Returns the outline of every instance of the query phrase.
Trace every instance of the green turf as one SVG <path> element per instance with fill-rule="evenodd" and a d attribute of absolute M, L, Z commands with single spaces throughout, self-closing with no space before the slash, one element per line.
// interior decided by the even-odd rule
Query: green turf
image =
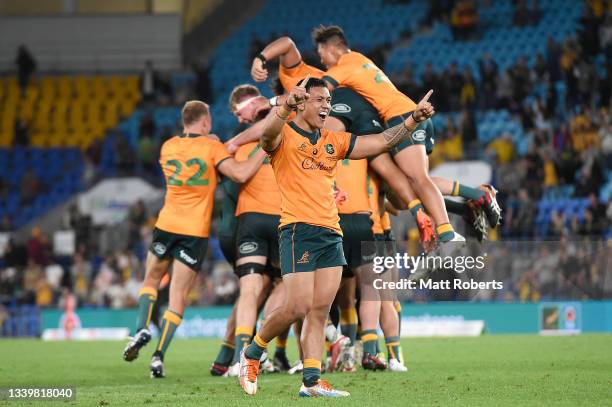
<path fill-rule="evenodd" d="M 486 336 L 475 338 L 429 339 L 403 339 L 402 344 L 410 371 L 406 373 L 381 372 L 325 375 L 336 387 L 352 392 L 351 398 L 330 400 L 298 399 L 297 393 L 301 377 L 277 374 L 260 376 L 258 393 L 255 398 L 243 394 L 235 379 L 210 377 L 208 369 L 218 349 L 219 340 L 175 340 L 166 358 L 167 379 L 153 380 L 148 377 L 148 360 L 153 346 L 145 348 L 139 359 L 132 363 L 125 363 L 121 358 L 124 342 L 65 342 L 49 343 L 33 340 L 0 340 L 0 387 L 17 386 L 76 386 L 78 400 L 61 405 L 118 406 L 159 405 L 180 406 L 275 405 L 291 402 L 343 405 L 470 405 L 612 405 L 612 335 L 585 335 L 571 337 L 506 336 Z M 5 405 L 23 406 L 36 404 L 1 402 Z M 58 403 L 39 401 L 37 405 L 47 406 Z"/>

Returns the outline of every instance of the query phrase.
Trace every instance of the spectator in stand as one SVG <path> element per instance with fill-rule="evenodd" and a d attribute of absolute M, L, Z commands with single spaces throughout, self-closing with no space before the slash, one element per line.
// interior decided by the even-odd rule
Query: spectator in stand
<path fill-rule="evenodd" d="M 544 83 L 548 81 L 549 74 L 546 60 L 542 54 L 538 52 L 536 59 L 533 70 L 534 72 L 534 78 L 532 78 L 533 82 L 538 83 Z"/>
<path fill-rule="evenodd" d="M 529 21 L 531 25 L 537 25 L 541 19 L 542 13 L 539 6 L 539 1 L 537 0 L 532 0 L 532 4 L 531 8 L 529 12 Z"/>
<path fill-rule="evenodd" d="M 526 4 L 525 0 L 516 0 L 515 5 L 515 9 L 513 15 L 512 21 L 514 25 L 519 26 L 525 26 L 529 25 L 531 21 L 530 14 L 529 10 Z"/>
<path fill-rule="evenodd" d="M 501 164 L 507 164 L 511 162 L 515 155 L 514 146 L 511 135 L 506 132 L 499 137 L 492 141 L 487 147 L 485 151 L 486 156 L 494 158 L 496 163 Z"/>
<path fill-rule="evenodd" d="M 475 109 L 476 101 L 476 84 L 471 71 L 469 67 L 465 67 L 463 74 L 462 87 L 460 93 L 460 105 L 464 108 L 471 110 Z"/>
<path fill-rule="evenodd" d="M 522 105 L 524 99 L 531 92 L 531 81 L 529 68 L 525 57 L 520 57 L 512 67 L 510 71 L 510 75 L 512 82 L 513 95 L 514 103 L 519 106 Z"/>
<path fill-rule="evenodd" d="M 407 67 L 404 71 L 399 74 L 394 83 L 396 83 L 399 90 L 406 95 L 409 95 L 417 99 L 422 93 L 419 85 L 415 82 L 411 67 Z"/>
<path fill-rule="evenodd" d="M 463 85 L 463 79 L 461 75 L 458 71 L 456 62 L 452 62 L 444 73 L 443 78 L 444 85 L 448 93 L 449 107 L 450 111 L 456 111 L 460 109 L 460 100 L 461 92 Z"/>
<path fill-rule="evenodd" d="M 151 102 L 155 101 L 159 84 L 159 77 L 153 66 L 153 62 L 150 60 L 145 61 L 145 67 L 142 72 L 140 76 L 140 89 L 144 102 Z"/>
<path fill-rule="evenodd" d="M 199 64 L 194 64 L 193 69 L 196 76 L 195 90 L 195 94 L 198 100 L 204 101 L 210 105 L 214 102 L 214 94 L 212 88 L 212 82 L 210 76 L 212 66 L 206 61 Z"/>
<path fill-rule="evenodd" d="M 498 76 L 498 66 L 489 53 L 485 53 L 482 59 L 479 60 L 479 67 L 481 84 L 479 93 L 480 95 L 480 108 L 483 110 L 487 110 L 495 108 L 497 104 L 496 99 Z"/>
<path fill-rule="evenodd" d="M 47 254 L 47 250 L 41 231 L 38 227 L 34 227 L 31 232 L 31 237 L 27 243 L 27 258 L 31 261 L 38 265 L 46 265 L 48 260 Z"/>
<path fill-rule="evenodd" d="M 9 232 L 13 230 L 13 226 L 11 220 L 11 219 L 8 214 L 6 214 L 2 216 L 2 220 L 0 222 L 0 232 Z"/>
<path fill-rule="evenodd" d="M 474 113 L 467 109 L 463 109 L 461 113 L 460 125 L 463 145 L 467 149 L 473 149 L 477 147 L 478 134 L 475 120 Z"/>
<path fill-rule="evenodd" d="M 34 172 L 30 168 L 23 176 L 21 180 L 21 205 L 30 205 L 34 200 L 42 191 L 42 186 L 39 179 Z"/>
<path fill-rule="evenodd" d="M 133 250 L 140 239 L 140 235 L 141 227 L 146 224 L 149 218 L 148 212 L 144 203 L 142 200 L 138 200 L 134 205 L 129 208 L 127 219 L 128 220 L 129 232 L 128 246 L 130 250 Z"/>
<path fill-rule="evenodd" d="M 513 86 L 511 74 L 510 69 L 506 69 L 499 78 L 497 89 L 497 107 L 500 109 L 511 109 L 513 106 L 512 100 L 513 90 Z"/>
<path fill-rule="evenodd" d="M 561 79 L 561 72 L 559 63 L 561 58 L 561 49 L 552 37 L 548 37 L 547 42 L 546 59 L 547 67 L 547 71 L 550 75 L 550 80 L 554 82 Z"/>
<path fill-rule="evenodd" d="M 30 142 L 29 139 L 29 128 L 28 124 L 17 117 L 15 120 L 14 128 L 14 132 L 15 136 L 14 142 L 16 146 L 28 146 Z"/>
<path fill-rule="evenodd" d="M 478 22 L 479 18 L 475 0 L 457 0 L 451 14 L 451 24 L 453 31 L 453 36 L 455 40 L 463 40 L 461 41 L 477 39 L 478 35 Z"/>
<path fill-rule="evenodd" d="M 73 263 L 70 270 L 73 284 L 72 289 L 77 298 L 79 303 L 84 303 L 88 301 L 89 281 L 91 281 L 92 275 L 92 270 L 91 263 L 85 260 L 83 256 L 79 252 L 73 256 Z"/>
<path fill-rule="evenodd" d="M 30 52 L 25 45 L 19 45 L 17 52 L 17 56 L 15 62 L 17 66 L 18 80 L 18 84 L 21 90 L 22 95 L 24 94 L 30 79 L 36 70 L 36 61 L 33 56 Z"/>

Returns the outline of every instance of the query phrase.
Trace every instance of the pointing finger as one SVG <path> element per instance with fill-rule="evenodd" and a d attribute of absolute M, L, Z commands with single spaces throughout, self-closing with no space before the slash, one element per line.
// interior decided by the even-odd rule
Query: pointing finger
<path fill-rule="evenodd" d="M 302 81 L 300 87 L 305 88 L 310 78 L 310 72 Z"/>
<path fill-rule="evenodd" d="M 433 93 L 433 89 L 430 89 L 427 94 L 423 97 L 419 103 L 420 104 L 421 104 L 428 101 L 428 100 Z"/>

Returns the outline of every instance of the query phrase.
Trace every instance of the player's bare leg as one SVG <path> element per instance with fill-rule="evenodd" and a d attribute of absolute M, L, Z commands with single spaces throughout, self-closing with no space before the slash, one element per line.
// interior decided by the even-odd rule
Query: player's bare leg
<path fill-rule="evenodd" d="M 363 352 L 362 365 L 364 369 L 373 370 L 382 370 L 386 369 L 386 364 L 377 357 L 378 330 L 381 308 L 381 300 L 379 291 L 373 287 L 373 280 L 379 275 L 374 275 L 371 265 L 365 265 L 358 268 L 359 289 L 361 295 L 359 313 L 359 321 L 361 325 L 361 340 L 363 344 Z"/>
<path fill-rule="evenodd" d="M 257 390 L 257 376 L 259 372 L 259 360 L 271 340 L 280 334 L 296 320 L 304 318 L 312 307 L 314 287 L 314 272 L 305 272 L 288 274 L 283 277 L 285 292 L 285 301 L 283 305 L 272 312 L 265 320 L 261 328 L 255 336 L 252 342 L 241 355 L 241 361 L 240 384 L 247 394 L 254 395 Z"/>
<path fill-rule="evenodd" d="M 275 349 L 274 356 L 272 360 L 274 370 L 283 372 L 292 369 L 286 354 L 287 341 L 290 330 L 290 326 L 286 330 L 276 337 Z M 270 315 L 273 311 L 282 306 L 285 301 L 285 291 L 282 280 L 280 280 L 275 282 L 271 292 L 265 304 L 264 311 L 265 316 Z"/>
<path fill-rule="evenodd" d="M 486 217 L 490 227 L 494 228 L 498 225 L 501 218 L 501 209 L 496 199 L 496 195 L 497 191 L 490 185 L 482 185 L 477 188 L 469 187 L 458 182 L 439 177 L 432 177 L 432 179 L 443 195 L 448 196 L 459 196 L 464 198 L 473 203 L 473 207 L 482 208 Z"/>
<path fill-rule="evenodd" d="M 389 153 L 385 153 L 378 156 L 370 161 L 369 165 L 376 173 L 380 175 L 389 186 L 405 204 L 407 206 L 396 209 L 404 209 L 409 208 L 417 223 L 422 244 L 426 251 L 430 251 L 435 245 L 436 236 L 432 221 L 425 211 L 420 209 L 416 206 L 421 202 L 411 185 L 410 181 L 402 171 L 395 163 Z"/>
<path fill-rule="evenodd" d="M 133 361 L 138 357 L 139 351 L 142 347 L 146 346 L 151 339 L 151 333 L 149 329 L 153 309 L 157 296 L 158 289 L 161 281 L 164 276 L 168 271 L 172 260 L 171 258 L 164 259 L 160 259 L 148 251 L 145 266 L 145 275 L 142 288 L 139 293 L 138 306 L 138 318 L 135 333 L 124 350 L 123 355 L 124 360 L 129 361 Z"/>
<path fill-rule="evenodd" d="M 321 371 L 321 356 L 324 350 L 325 339 L 323 334 L 331 306 L 341 282 L 342 266 L 317 269 L 314 273 L 314 296 L 311 308 L 304 320 L 301 340 L 304 352 L 304 360 L 303 383 L 300 390 L 300 396 L 317 396 L 333 394 L 334 397 L 341 396 L 348 396 L 348 393 L 332 389 L 329 383 L 320 379 Z"/>
<path fill-rule="evenodd" d="M 461 241 L 465 240 L 462 236 L 455 232 L 449 221 L 448 215 L 445 208 L 444 200 L 440 191 L 429 176 L 428 172 L 429 168 L 428 160 L 424 145 L 411 145 L 398 152 L 395 157 L 395 161 L 409 179 L 413 187 L 436 224 L 436 230 L 440 242 Z"/>
<path fill-rule="evenodd" d="M 391 371 L 407 371 L 407 368 L 401 363 L 402 357 L 401 358 L 400 338 L 398 314 L 393 300 L 383 300 L 381 304 L 380 325 L 385 337 L 385 342 L 388 354 L 388 366 Z"/>
<path fill-rule="evenodd" d="M 240 287 L 239 296 L 236 303 L 236 325 L 234 339 L 234 353 L 230 367 L 227 373 L 228 376 L 235 377 L 239 375 L 239 360 L 241 352 L 251 341 L 259 312 L 268 297 L 269 288 L 271 283 L 269 276 L 263 274 L 267 260 L 266 256 L 247 256 L 237 260 L 236 269 L 240 277 L 239 281 Z"/>
<path fill-rule="evenodd" d="M 337 303 L 340 309 L 340 327 L 342 335 L 348 338 L 348 343 L 345 349 L 332 349 L 330 365 L 331 370 L 339 370 L 347 372 L 351 372 L 355 370 L 356 366 L 354 352 L 354 347 L 356 343 L 358 324 L 358 319 L 356 307 L 356 295 L 357 277 L 342 278 L 341 287 L 336 297 Z M 334 344 L 336 348 L 342 347 L 342 344 Z"/>
<path fill-rule="evenodd" d="M 173 263 L 173 277 L 170 284 L 170 292 L 168 308 L 163 315 L 160 336 L 157 347 L 150 364 L 151 377 L 156 378 L 161 378 L 165 377 L 165 372 L 163 364 L 164 357 L 176 331 L 181 323 L 186 305 L 188 294 L 192 287 L 197 275 L 196 272 L 184 264 L 175 260 Z"/>

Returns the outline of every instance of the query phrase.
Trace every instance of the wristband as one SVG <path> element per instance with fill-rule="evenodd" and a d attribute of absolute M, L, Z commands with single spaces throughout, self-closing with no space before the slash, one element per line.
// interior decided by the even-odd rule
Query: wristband
<path fill-rule="evenodd" d="M 259 53 L 255 58 L 260 59 L 262 63 L 262 66 L 265 70 L 266 68 L 267 60 L 263 54 Z"/>
<path fill-rule="evenodd" d="M 292 111 L 291 109 L 287 110 L 287 107 L 289 106 L 284 106 L 277 109 L 276 109 L 275 113 L 278 118 L 284 121 L 286 121 Z"/>

